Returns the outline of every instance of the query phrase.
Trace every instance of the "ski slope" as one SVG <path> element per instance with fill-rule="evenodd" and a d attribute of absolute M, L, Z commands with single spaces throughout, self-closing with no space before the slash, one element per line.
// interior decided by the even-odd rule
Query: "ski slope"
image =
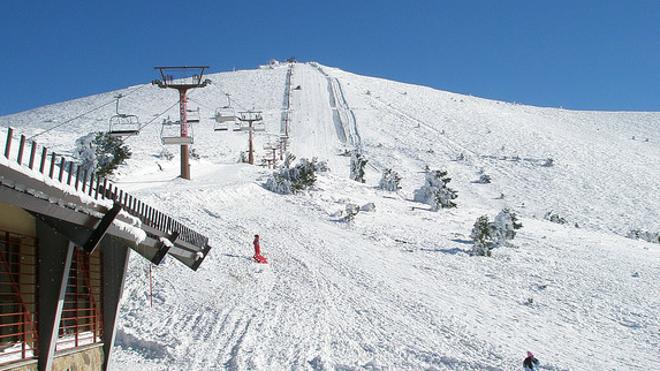
<path fill-rule="evenodd" d="M 358 75 L 313 63 L 292 64 L 291 96 L 289 149 L 299 157 L 317 157 L 328 162 L 331 172 L 320 174 L 315 188 L 294 196 L 277 195 L 260 187 L 270 170 L 237 163 L 238 155 L 248 146 L 246 133 L 213 133 L 210 117 L 214 108 L 224 104 L 226 91 L 240 108 L 263 110 L 268 133 L 280 134 L 288 66 L 210 75 L 214 85 L 192 92 L 190 106 L 201 108 L 203 121 L 195 129 L 195 149 L 202 158 L 192 161 L 192 181 L 177 180 L 178 160 L 160 158 L 157 120 L 139 135 L 127 140 L 135 155 L 116 177 L 121 186 L 210 236 L 214 250 L 196 273 L 170 260 L 153 269 L 153 308 L 149 304 L 146 262 L 133 256 L 126 284 L 112 368 L 126 370 L 268 370 L 291 369 L 332 370 L 518 370 L 527 349 L 535 353 L 546 370 L 589 369 L 660 369 L 657 353 L 660 343 L 660 245 L 623 238 L 631 228 L 660 231 L 660 113 L 574 111 L 516 105 Z M 495 215 L 502 207 L 511 207 L 522 216 L 523 227 L 510 247 L 496 250 L 492 258 L 469 257 L 471 226 L 480 214 Z M 32 135 L 56 124 L 46 119 L 66 118 L 109 101 L 116 91 L 2 117 L 0 122 Z M 430 212 L 411 200 L 413 191 L 423 183 L 423 167 L 447 169 L 459 194 L 457 209 Z M 72 150 L 74 139 L 92 130 L 104 130 L 115 106 L 111 105 L 36 138 L 63 153 Z M 128 88 L 121 109 L 148 120 L 177 101 L 173 93 L 147 85 Z M 348 180 L 349 159 L 342 152 L 359 146 L 369 161 L 365 185 Z M 403 175 L 402 190 L 395 193 L 375 189 L 383 168 L 391 167 Z M 337 220 L 348 202 L 361 205 L 373 201 L 376 211 L 361 212 L 350 225 Z M 272 264 L 260 266 L 250 262 L 252 237 L 256 232 L 262 236 L 262 250 Z M 552 209 L 570 222 L 563 226 L 543 220 L 543 215 Z M 474 184 L 481 169 L 494 178 L 491 184 Z M 258 159 L 270 136 L 256 133 Z M 542 166 L 547 158 L 553 158 L 553 167 Z"/>

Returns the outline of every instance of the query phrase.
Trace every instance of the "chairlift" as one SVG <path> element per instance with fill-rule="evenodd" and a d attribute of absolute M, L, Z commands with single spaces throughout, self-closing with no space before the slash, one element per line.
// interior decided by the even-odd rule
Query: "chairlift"
<path fill-rule="evenodd" d="M 120 94 L 115 97 L 116 99 L 116 114 L 111 117 L 109 121 L 109 128 L 108 135 L 115 137 L 121 137 L 135 135 L 139 134 L 140 126 L 139 119 L 137 115 L 119 113 L 119 101 L 123 96 Z"/>
<path fill-rule="evenodd" d="M 191 109 L 187 109 L 187 117 L 186 121 L 189 123 L 199 123 L 200 121 L 201 116 L 200 115 L 200 111 L 199 106 L 196 110 Z"/>
<path fill-rule="evenodd" d="M 232 130 L 236 132 L 238 131 L 242 131 L 247 127 L 245 127 L 243 122 L 239 121 L 235 121 L 233 125 L 233 126 Z"/>
<path fill-rule="evenodd" d="M 231 107 L 230 95 L 226 92 L 227 100 L 227 105 L 217 108 L 213 117 L 215 121 L 214 126 L 214 131 L 228 131 L 230 126 L 234 126 L 233 129 L 235 131 L 241 131 L 240 122 L 238 130 L 236 130 L 237 117 L 234 108 Z"/>
<path fill-rule="evenodd" d="M 178 120 L 174 121 L 169 118 L 164 119 L 161 126 L 161 131 L 160 135 L 162 144 L 165 145 L 175 145 L 192 144 L 194 143 L 193 136 L 193 126 L 189 121 L 188 130 L 188 136 L 185 137 L 181 136 L 181 122 Z"/>
<path fill-rule="evenodd" d="M 266 130 L 264 121 L 257 121 L 253 123 L 253 131 L 258 132 L 263 132 Z"/>
<path fill-rule="evenodd" d="M 239 120 L 246 123 L 251 122 L 252 131 L 257 132 L 261 132 L 266 131 L 265 126 L 261 112 L 250 111 L 240 113 L 241 116 Z"/>

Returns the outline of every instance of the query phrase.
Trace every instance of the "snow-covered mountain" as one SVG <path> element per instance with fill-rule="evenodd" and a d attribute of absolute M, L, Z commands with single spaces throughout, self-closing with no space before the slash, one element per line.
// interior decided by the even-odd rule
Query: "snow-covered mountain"
<path fill-rule="evenodd" d="M 211 237 L 212 252 L 197 273 L 170 261 L 154 269 L 153 307 L 149 306 L 146 266 L 142 259 L 132 259 L 112 368 L 127 370 L 294 369 L 387 370 L 412 369 L 508 370 L 519 368 L 526 351 L 533 350 L 546 369 L 660 369 L 657 353 L 660 344 L 660 245 L 622 237 L 632 229 L 660 232 L 660 113 L 574 111 L 520 105 L 455 94 L 424 87 L 357 75 L 312 63 L 209 75 L 214 84 L 190 93 L 191 108 L 200 107 L 202 122 L 194 127 L 195 151 L 202 157 L 191 162 L 193 181 L 177 180 L 179 162 L 161 157 L 159 114 L 177 102 L 176 93 L 148 85 L 128 87 L 120 111 L 138 114 L 144 123 L 153 120 L 138 136 L 127 139 L 134 156 L 117 176 L 117 183 Z M 247 148 L 247 134 L 212 131 L 212 110 L 226 103 L 225 93 L 230 93 L 236 108 L 263 110 L 267 132 L 255 134 L 259 158 L 264 156 L 263 146 L 282 130 L 289 67 L 292 71 L 289 119 L 290 151 L 301 157 L 315 157 L 327 161 L 332 171 L 320 174 L 315 188 L 300 194 L 281 196 L 261 187 L 271 170 L 237 163 L 239 153 Z M 506 206 L 518 212 L 524 225 L 511 246 L 497 249 L 490 258 L 468 256 L 470 230 L 477 217 L 486 213 L 492 217 Z M 31 135 L 111 101 L 116 91 L 0 117 L 0 123 Z M 459 191 L 458 208 L 431 212 L 412 200 L 414 190 L 423 183 L 425 167 L 448 170 L 451 187 Z M 93 130 L 105 130 L 115 105 L 111 104 L 36 137 L 62 153 L 71 153 L 75 139 Z M 350 181 L 347 150 L 360 146 L 369 162 L 365 184 Z M 384 168 L 392 168 L 403 176 L 402 189 L 394 193 L 375 188 Z M 361 205 L 374 202 L 375 211 L 359 213 L 351 223 L 341 223 L 336 215 L 350 203 Z M 262 267 L 251 262 L 251 239 L 258 232 L 270 264 Z M 549 210 L 568 220 L 566 225 L 552 223 L 542 218 Z M 491 176 L 491 184 L 475 183 L 482 172 Z M 164 115 L 178 116 L 175 106 Z"/>

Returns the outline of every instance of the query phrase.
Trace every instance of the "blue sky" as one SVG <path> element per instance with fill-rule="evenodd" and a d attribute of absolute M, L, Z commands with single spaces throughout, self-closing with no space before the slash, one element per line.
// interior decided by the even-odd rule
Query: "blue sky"
<path fill-rule="evenodd" d="M 145 1 L 1 0 L 0 5 L 1 68 L 4 73 L 0 95 L 0 115 L 150 81 L 156 77 L 152 66 L 169 64 L 209 64 L 214 71 L 256 67 L 271 58 L 284 59 L 292 55 L 302 61 L 313 60 L 357 73 L 430 86 L 444 90 L 521 103 L 579 109 L 660 111 L 660 1 L 528 1 L 431 1 L 343 1 L 284 0 L 276 1 Z"/>

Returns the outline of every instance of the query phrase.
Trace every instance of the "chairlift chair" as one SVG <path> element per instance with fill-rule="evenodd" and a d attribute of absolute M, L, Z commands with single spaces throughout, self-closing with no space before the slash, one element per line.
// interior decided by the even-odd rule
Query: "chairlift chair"
<path fill-rule="evenodd" d="M 162 144 L 165 145 L 173 145 L 192 144 L 194 143 L 193 136 L 193 125 L 189 122 L 188 128 L 189 132 L 187 137 L 181 137 L 181 122 L 172 120 L 168 118 L 163 120 L 161 127 L 161 131 L 160 135 Z"/>
<path fill-rule="evenodd" d="M 245 128 L 244 123 L 240 121 L 235 121 L 232 130 L 236 132 L 241 131 L 243 131 Z"/>
<path fill-rule="evenodd" d="M 201 118 L 200 113 L 199 106 L 198 108 L 194 110 L 192 109 L 188 109 L 186 110 L 188 114 L 187 117 L 187 122 L 190 123 L 199 123 Z"/>
<path fill-rule="evenodd" d="M 223 108 L 221 109 L 217 109 L 213 118 L 215 119 L 214 127 L 214 131 L 224 131 L 229 130 L 229 126 L 237 123 L 237 119 L 233 109 L 229 108 Z M 240 128 L 240 122 L 238 122 L 239 126 Z"/>
<path fill-rule="evenodd" d="M 255 121 L 253 124 L 253 131 L 258 132 L 263 132 L 266 130 L 265 125 L 266 124 L 262 121 Z"/>
<path fill-rule="evenodd" d="M 214 131 L 228 131 L 230 126 L 234 126 L 233 130 L 237 131 L 235 128 L 237 120 L 236 112 L 231 106 L 230 94 L 226 93 L 227 99 L 227 105 L 217 108 L 213 117 L 215 121 L 214 126 Z M 240 124 L 238 129 L 240 131 Z"/>
<path fill-rule="evenodd" d="M 116 96 L 116 114 L 111 117 L 109 121 L 109 126 L 108 135 L 115 137 L 121 137 L 135 135 L 139 134 L 140 126 L 139 119 L 137 115 L 119 113 L 119 100 L 124 96 L 120 95 Z"/>

